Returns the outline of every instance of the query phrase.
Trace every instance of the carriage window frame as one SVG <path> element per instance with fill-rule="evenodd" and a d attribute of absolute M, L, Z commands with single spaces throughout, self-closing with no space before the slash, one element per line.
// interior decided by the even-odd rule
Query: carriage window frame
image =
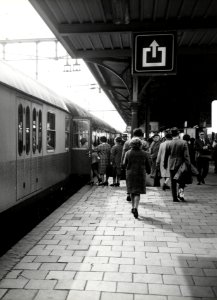
<path fill-rule="evenodd" d="M 47 139 L 46 146 L 47 152 L 54 152 L 54 151 L 56 147 L 56 114 L 54 112 L 48 111 L 47 114 Z"/>
<path fill-rule="evenodd" d="M 43 110 L 39 109 L 38 116 L 38 152 L 41 153 L 42 149 L 42 111 Z"/>
<path fill-rule="evenodd" d="M 65 118 L 65 150 L 68 151 L 69 151 L 70 143 L 70 117 L 66 115 Z"/>
<path fill-rule="evenodd" d="M 24 145 L 23 143 L 24 141 L 24 135 L 23 137 L 24 133 L 24 108 L 22 104 L 19 104 L 18 107 L 18 152 L 19 156 L 23 156 L 22 155 L 24 149 Z"/>
<path fill-rule="evenodd" d="M 90 124 L 88 119 L 73 119 L 72 122 L 72 148 L 75 149 L 80 149 L 85 150 L 89 149 L 90 145 Z M 82 138 L 85 138 L 87 142 L 86 142 L 84 146 L 82 146 L 81 142 Z M 86 126 L 83 125 L 86 123 Z"/>
<path fill-rule="evenodd" d="M 30 154 L 31 140 L 31 111 L 29 106 L 26 106 L 25 115 L 25 139 L 26 151 L 26 155 L 29 155 Z"/>
<path fill-rule="evenodd" d="M 38 128 L 37 119 L 37 112 L 35 106 L 32 111 L 32 153 L 34 154 L 36 153 L 37 145 L 37 126 Z"/>

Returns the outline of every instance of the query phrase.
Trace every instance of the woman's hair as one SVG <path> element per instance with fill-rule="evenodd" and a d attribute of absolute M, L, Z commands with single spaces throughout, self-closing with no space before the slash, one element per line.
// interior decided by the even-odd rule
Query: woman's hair
<path fill-rule="evenodd" d="M 183 140 L 188 141 L 190 141 L 190 135 L 186 134 L 184 135 L 183 136 Z"/>
<path fill-rule="evenodd" d="M 122 138 L 119 136 L 115 138 L 115 142 L 120 143 L 122 142 Z"/>
<path fill-rule="evenodd" d="M 107 138 L 105 136 L 101 136 L 103 137 L 100 137 L 100 141 L 103 142 L 107 142 Z"/>
<path fill-rule="evenodd" d="M 140 138 L 136 137 L 135 137 L 131 139 L 130 143 L 130 147 L 133 149 L 140 149 L 142 145 L 142 142 Z"/>

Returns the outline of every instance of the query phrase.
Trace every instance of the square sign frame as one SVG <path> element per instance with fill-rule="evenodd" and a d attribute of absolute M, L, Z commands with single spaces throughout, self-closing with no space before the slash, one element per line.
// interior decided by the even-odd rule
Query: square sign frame
<path fill-rule="evenodd" d="M 176 55 L 177 37 L 176 32 L 154 32 L 150 33 L 133 33 L 133 44 L 132 67 L 132 74 L 141 76 L 148 75 L 170 75 L 176 74 Z"/>

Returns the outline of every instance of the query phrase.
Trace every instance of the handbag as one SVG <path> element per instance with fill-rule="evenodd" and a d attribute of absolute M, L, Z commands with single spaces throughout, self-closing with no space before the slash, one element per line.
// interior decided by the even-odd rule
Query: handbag
<path fill-rule="evenodd" d="M 123 167 L 121 167 L 121 171 L 120 180 L 126 180 L 126 169 Z"/>
<path fill-rule="evenodd" d="M 178 170 L 173 178 L 173 179 L 177 180 L 178 183 L 191 184 L 192 184 L 193 181 L 191 171 L 191 166 L 189 166 L 185 163 L 182 163 Z"/>
<path fill-rule="evenodd" d="M 106 175 L 109 177 L 113 177 L 114 171 L 113 170 L 113 166 L 109 164 L 108 166 L 107 164 L 106 171 Z"/>

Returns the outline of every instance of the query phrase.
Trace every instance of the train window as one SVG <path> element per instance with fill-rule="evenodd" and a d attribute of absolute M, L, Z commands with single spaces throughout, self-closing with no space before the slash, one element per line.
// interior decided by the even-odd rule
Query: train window
<path fill-rule="evenodd" d="M 26 111 L 26 154 L 28 155 L 30 151 L 30 110 L 29 106 L 27 106 Z"/>
<path fill-rule="evenodd" d="M 69 145 L 70 129 L 70 120 L 68 116 L 66 116 L 65 119 L 65 149 L 67 150 L 69 149 Z"/>
<path fill-rule="evenodd" d="M 38 125 L 38 149 L 39 153 L 41 153 L 42 147 L 42 112 L 43 111 L 39 110 Z"/>
<path fill-rule="evenodd" d="M 36 128 L 37 130 L 36 126 L 37 128 L 36 121 L 36 110 L 34 107 L 32 114 L 32 150 L 35 155 L 36 149 Z"/>
<path fill-rule="evenodd" d="M 55 140 L 56 136 L 55 125 L 55 114 L 50 112 L 48 112 L 47 115 L 47 151 L 53 151 L 55 148 Z"/>
<path fill-rule="evenodd" d="M 73 120 L 73 125 L 72 130 L 73 134 L 72 139 L 72 147 L 75 148 L 88 148 L 89 146 L 89 121 L 87 120 Z"/>
<path fill-rule="evenodd" d="M 23 107 L 21 103 L 18 107 L 18 152 L 21 157 L 23 150 Z"/>
<path fill-rule="evenodd" d="M 96 131 L 92 131 L 92 143 L 95 148 L 98 144 L 97 143 L 97 135 Z"/>

